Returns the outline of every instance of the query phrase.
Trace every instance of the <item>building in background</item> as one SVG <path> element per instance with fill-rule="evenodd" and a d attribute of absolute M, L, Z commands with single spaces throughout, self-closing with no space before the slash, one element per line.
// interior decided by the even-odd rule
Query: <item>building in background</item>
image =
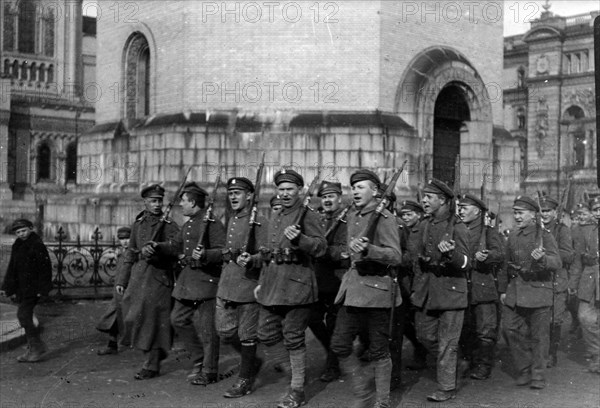
<path fill-rule="evenodd" d="M 78 168 L 78 137 L 94 125 L 94 104 L 85 95 L 84 83 L 93 83 L 95 79 L 95 18 L 82 18 L 81 1 L 65 0 L 57 1 L 5 0 L 0 3 L 0 44 L 1 48 L 0 75 L 1 95 L 0 110 L 0 200 L 2 207 L 1 222 L 5 223 L 19 215 L 34 216 L 41 219 L 49 197 L 58 194 L 63 194 L 76 184 Z"/>
<path fill-rule="evenodd" d="M 506 37 L 504 41 L 504 68 L 503 81 L 505 113 L 504 123 L 514 139 L 518 140 L 521 147 L 521 168 L 524 175 L 522 187 L 524 191 L 531 194 L 540 190 L 557 198 L 564 193 L 568 181 L 571 177 L 573 187 L 570 192 L 568 206 L 583 199 L 586 192 L 596 194 L 596 111 L 595 102 L 593 22 L 599 11 L 567 17 L 555 15 L 549 10 L 550 6 L 546 4 L 540 18 L 532 22 L 530 30 L 522 35 Z"/>

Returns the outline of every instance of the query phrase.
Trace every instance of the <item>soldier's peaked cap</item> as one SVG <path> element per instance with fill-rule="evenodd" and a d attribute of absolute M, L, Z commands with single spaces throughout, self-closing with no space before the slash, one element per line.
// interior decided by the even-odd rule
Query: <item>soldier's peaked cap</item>
<path fill-rule="evenodd" d="M 558 201 L 551 197 L 547 196 L 543 196 L 540 200 L 540 205 L 541 209 L 549 209 L 553 210 L 557 208 L 559 204 Z"/>
<path fill-rule="evenodd" d="M 359 169 L 351 175 L 350 180 L 350 184 L 352 185 L 357 182 L 367 180 L 369 180 L 376 184 L 377 188 L 381 185 L 381 181 L 375 172 L 367 169 Z"/>
<path fill-rule="evenodd" d="M 485 211 L 487 211 L 487 207 L 486 205 L 482 200 L 471 194 L 465 194 L 460 196 L 458 205 L 472 205 L 476 206 Z"/>
<path fill-rule="evenodd" d="M 119 227 L 117 230 L 117 238 L 119 239 L 123 239 L 130 238 L 131 232 L 131 228 L 126 226 L 122 227 Z"/>
<path fill-rule="evenodd" d="M 189 182 L 187 183 L 186 183 L 183 189 L 181 194 L 188 193 L 193 194 L 199 196 L 207 196 L 208 192 L 201 187 L 195 182 Z"/>
<path fill-rule="evenodd" d="M 400 212 L 407 211 L 416 211 L 414 212 L 424 213 L 424 209 L 423 208 L 420 204 L 415 201 L 410 200 L 406 200 L 401 202 Z"/>
<path fill-rule="evenodd" d="M 276 205 L 281 205 L 282 203 L 282 202 L 281 198 L 277 195 L 273 195 L 270 200 L 270 206 L 272 207 Z"/>
<path fill-rule="evenodd" d="M 317 194 L 318 197 L 320 197 L 330 193 L 333 193 L 341 195 L 342 193 L 342 187 L 341 183 L 337 182 L 326 181 L 322 181 L 319 187 Z"/>
<path fill-rule="evenodd" d="M 144 198 L 163 198 L 165 194 L 165 189 L 159 185 L 158 184 L 154 184 L 142 189 L 141 193 L 141 197 Z"/>
<path fill-rule="evenodd" d="M 513 209 L 521 209 L 528 210 L 536 212 L 539 211 L 539 207 L 536 201 L 532 198 L 528 196 L 522 195 L 520 195 L 515 198 L 513 205 Z"/>
<path fill-rule="evenodd" d="M 448 185 L 440 180 L 436 179 L 430 179 L 423 189 L 423 193 L 427 193 L 442 194 L 449 198 L 453 198 L 454 194 L 452 190 Z"/>
<path fill-rule="evenodd" d="M 228 190 L 239 189 L 243 189 L 253 193 L 254 189 L 254 186 L 252 182 L 248 179 L 244 177 L 232 177 L 234 178 L 230 178 L 227 182 L 227 188 Z"/>
<path fill-rule="evenodd" d="M 596 197 L 590 199 L 588 203 L 588 206 L 590 210 L 591 210 L 599 205 L 600 205 L 600 196 L 596 196 Z"/>
<path fill-rule="evenodd" d="M 303 188 L 304 184 L 304 180 L 302 176 L 297 172 L 292 169 L 282 169 L 277 172 L 274 177 L 274 182 L 277 186 L 284 182 L 289 182 L 297 185 Z"/>
<path fill-rule="evenodd" d="M 22 228 L 33 228 L 33 223 L 27 219 L 21 218 L 22 219 L 18 219 L 13 222 L 11 228 L 12 232 L 14 232 Z"/>

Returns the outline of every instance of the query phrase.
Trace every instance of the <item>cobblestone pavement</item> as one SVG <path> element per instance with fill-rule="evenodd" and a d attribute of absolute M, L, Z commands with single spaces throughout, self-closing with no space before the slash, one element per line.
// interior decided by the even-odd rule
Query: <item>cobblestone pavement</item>
<path fill-rule="evenodd" d="M 43 303 L 36 312 L 44 329 L 43 336 L 52 350 L 44 361 L 34 364 L 17 363 L 15 357 L 23 352 L 24 345 L 3 350 L 0 356 L 0 408 L 163 408 L 167 407 L 222 408 L 275 408 L 278 400 L 285 392 L 289 379 L 267 366 L 261 373 L 255 392 L 241 399 L 229 400 L 221 396 L 235 380 L 238 359 L 232 349 L 223 345 L 220 363 L 220 372 L 233 375 L 207 387 L 191 386 L 184 380 L 191 365 L 186 353 L 176 345 L 163 366 L 160 377 L 144 381 L 133 380 L 133 374 L 139 369 L 142 356 L 138 351 L 126 349 L 117 355 L 97 357 L 96 350 L 105 345 L 106 337 L 94 329 L 95 323 L 107 305 L 108 301 L 90 301 L 68 302 Z M 443 407 L 530 408 L 570 407 L 579 408 L 600 406 L 600 376 L 584 372 L 585 358 L 582 341 L 571 336 L 562 343 L 559 367 L 548 370 L 548 387 L 540 392 L 515 386 L 507 350 L 500 348 L 493 375 L 488 381 L 462 380 L 460 391 L 456 399 L 443 403 L 426 403 L 425 396 L 435 389 L 434 370 L 414 371 L 403 371 L 403 386 L 392 393 L 394 407 L 411 408 Z M 324 351 L 309 333 L 309 349 L 307 394 L 308 398 L 307 408 L 344 408 L 352 406 L 352 396 L 349 382 L 343 379 L 329 384 L 322 383 L 317 379 L 324 362 Z"/>

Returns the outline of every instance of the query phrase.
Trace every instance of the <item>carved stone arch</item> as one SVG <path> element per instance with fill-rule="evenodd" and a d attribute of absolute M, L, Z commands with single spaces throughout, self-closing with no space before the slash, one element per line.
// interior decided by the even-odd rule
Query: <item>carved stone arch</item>
<path fill-rule="evenodd" d="M 488 88 L 472 64 L 462 53 L 448 47 L 432 47 L 425 50 L 415 57 L 408 66 L 396 94 L 396 112 L 407 122 L 415 127 L 421 140 L 418 154 L 420 163 L 419 173 L 429 177 L 433 168 L 434 154 L 433 150 L 435 107 L 439 95 L 446 87 L 452 87 L 456 95 L 462 95 L 468 109 L 468 119 L 461 124 L 457 124 L 456 128 L 460 135 L 459 150 L 462 162 L 476 160 L 481 163 L 489 159 L 491 153 L 485 150 L 491 150 L 493 124 L 491 98 L 496 99 L 501 100 L 501 88 L 499 84 L 490 84 L 489 89 L 494 92 L 491 97 Z"/>

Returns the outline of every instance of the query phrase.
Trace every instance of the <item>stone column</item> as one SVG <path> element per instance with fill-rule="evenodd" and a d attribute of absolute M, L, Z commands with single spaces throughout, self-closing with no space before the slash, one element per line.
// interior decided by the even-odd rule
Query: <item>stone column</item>
<path fill-rule="evenodd" d="M 11 111 L 10 112 L 11 100 L 11 83 L 10 78 L 0 77 L 0 196 L 2 200 L 13 200 L 12 192 L 9 187 L 8 178 L 8 141 L 9 129 L 8 129 Z"/>

